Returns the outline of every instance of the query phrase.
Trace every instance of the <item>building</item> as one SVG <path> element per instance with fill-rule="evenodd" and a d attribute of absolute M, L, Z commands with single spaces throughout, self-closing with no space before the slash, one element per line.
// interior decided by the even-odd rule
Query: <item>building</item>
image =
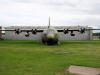
<path fill-rule="evenodd" d="M 0 31 L 0 40 L 2 37 L 2 31 Z M 2 30 L 2 27 L 0 27 L 0 30 Z"/>
<path fill-rule="evenodd" d="M 75 36 L 71 36 L 69 32 L 69 34 L 65 34 L 62 32 L 57 33 L 59 34 L 59 40 L 92 40 L 92 32 L 93 31 L 89 30 L 87 31 L 83 34 L 82 34 L 79 32 L 74 32 Z M 23 32 L 18 35 L 14 33 L 16 32 L 6 31 L 5 34 L 5 39 L 12 40 L 41 40 L 41 37 L 42 33 L 38 33 L 35 35 L 34 35 L 31 33 L 30 32 L 30 37 L 25 37 L 25 34 L 27 33 Z M 44 26 L 11 26 L 9 27 L 4 28 L 7 29 L 44 29 L 44 30 L 48 27 Z M 74 29 L 87 28 L 88 29 L 92 27 L 75 26 L 56 26 L 53 28 L 60 29 Z"/>

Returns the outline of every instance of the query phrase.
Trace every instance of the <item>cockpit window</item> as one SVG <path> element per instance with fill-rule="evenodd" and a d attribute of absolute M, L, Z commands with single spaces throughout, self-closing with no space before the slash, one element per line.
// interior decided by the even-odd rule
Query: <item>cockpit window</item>
<path fill-rule="evenodd" d="M 52 28 L 48 28 L 48 29 L 43 32 L 45 33 L 57 33 L 57 30 Z"/>
<path fill-rule="evenodd" d="M 54 29 L 50 29 L 47 31 L 51 32 L 55 32 L 55 30 Z"/>

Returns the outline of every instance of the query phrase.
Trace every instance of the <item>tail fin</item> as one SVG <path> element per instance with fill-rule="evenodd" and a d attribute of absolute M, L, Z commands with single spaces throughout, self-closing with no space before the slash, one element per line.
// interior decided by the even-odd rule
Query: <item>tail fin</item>
<path fill-rule="evenodd" d="M 50 16 L 49 18 L 49 22 L 48 29 L 50 26 Z"/>

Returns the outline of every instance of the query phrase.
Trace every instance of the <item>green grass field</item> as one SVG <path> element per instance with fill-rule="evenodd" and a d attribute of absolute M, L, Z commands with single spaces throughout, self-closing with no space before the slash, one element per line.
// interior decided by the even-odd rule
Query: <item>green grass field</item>
<path fill-rule="evenodd" d="M 78 65 L 82 66 L 95 67 L 100 68 L 100 41 L 71 41 L 61 42 L 60 45 L 50 46 L 44 45 L 41 43 L 34 41 L 10 41 L 4 40 L 6 41 L 0 41 L 0 75 L 73 75 L 71 74 L 65 73 L 65 69 L 67 68 L 71 65 Z"/>

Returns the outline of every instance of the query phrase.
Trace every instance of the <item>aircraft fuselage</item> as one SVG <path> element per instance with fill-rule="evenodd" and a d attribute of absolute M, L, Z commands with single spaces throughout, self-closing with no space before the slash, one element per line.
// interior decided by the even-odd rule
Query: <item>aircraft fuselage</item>
<path fill-rule="evenodd" d="M 56 29 L 54 28 L 48 27 L 50 28 L 46 28 L 48 29 L 44 30 L 42 37 L 42 41 L 44 44 L 51 45 L 58 44 L 58 33 Z"/>

